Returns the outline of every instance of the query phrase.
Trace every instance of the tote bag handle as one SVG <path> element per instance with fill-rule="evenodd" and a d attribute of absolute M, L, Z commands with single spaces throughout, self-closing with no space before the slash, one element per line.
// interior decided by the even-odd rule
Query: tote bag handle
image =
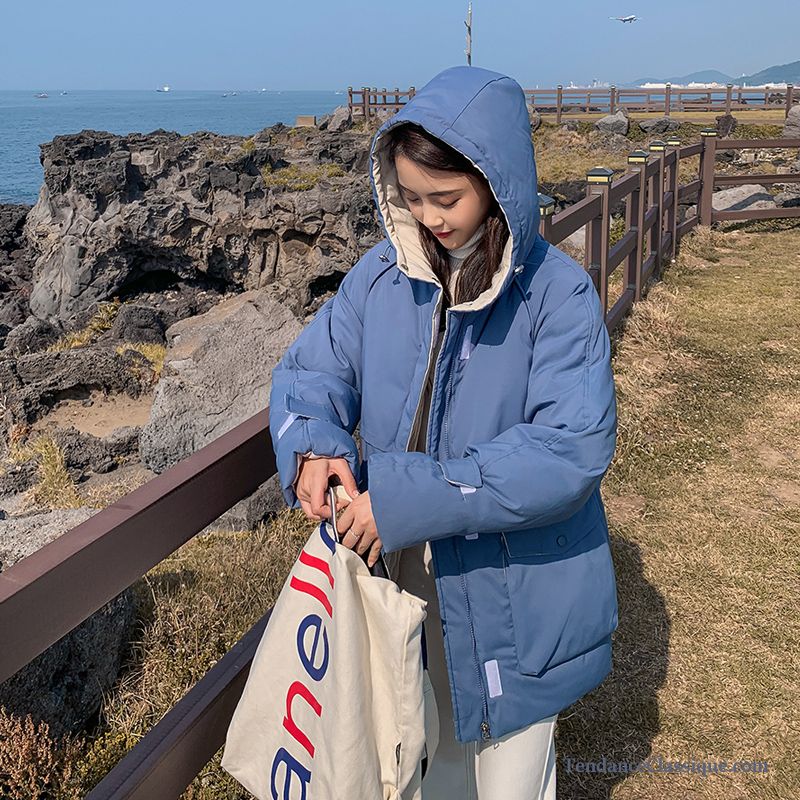
<path fill-rule="evenodd" d="M 336 498 L 335 487 L 342 482 L 336 474 L 329 478 L 328 487 L 328 497 L 331 510 L 331 518 L 330 522 L 337 542 L 341 541 L 337 526 Z M 389 578 L 389 574 L 386 565 L 385 560 L 381 552 L 375 564 L 369 567 L 370 574 L 376 577 Z M 366 563 L 367 553 L 361 556 Z"/>

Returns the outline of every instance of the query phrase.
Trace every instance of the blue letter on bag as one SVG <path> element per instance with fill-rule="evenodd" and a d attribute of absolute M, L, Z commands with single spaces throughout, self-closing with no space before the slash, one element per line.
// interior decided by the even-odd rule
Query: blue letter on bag
<path fill-rule="evenodd" d="M 298 653 L 302 664 L 310 677 L 316 681 L 321 680 L 327 669 L 329 658 L 329 649 L 327 633 L 321 618 L 317 615 L 311 614 L 303 619 L 298 627 L 297 638 Z M 316 668 L 314 664 L 319 640 L 320 629 L 322 631 L 324 654 L 321 665 Z M 312 641 L 310 654 L 305 651 L 305 631 L 312 627 L 316 630 Z"/>
<path fill-rule="evenodd" d="M 275 786 L 275 779 L 278 767 L 281 761 L 286 763 L 286 773 L 283 788 L 282 800 L 290 800 L 291 796 L 291 777 L 295 773 L 302 782 L 301 789 L 301 800 L 306 800 L 308 784 L 311 778 L 311 772 L 292 756 L 285 748 L 281 747 L 277 752 L 273 761 L 271 773 L 271 792 L 274 800 L 278 800 L 279 796 Z"/>

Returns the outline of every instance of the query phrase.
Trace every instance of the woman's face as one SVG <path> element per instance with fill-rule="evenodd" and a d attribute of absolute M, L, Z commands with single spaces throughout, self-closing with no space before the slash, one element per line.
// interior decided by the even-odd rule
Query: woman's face
<path fill-rule="evenodd" d="M 458 248 L 470 239 L 484 220 L 491 206 L 492 197 L 491 190 L 477 177 L 470 174 L 423 168 L 405 156 L 397 154 L 395 162 L 401 193 L 414 218 L 430 230 L 447 249 Z M 449 233 L 446 237 L 437 234 Z"/>

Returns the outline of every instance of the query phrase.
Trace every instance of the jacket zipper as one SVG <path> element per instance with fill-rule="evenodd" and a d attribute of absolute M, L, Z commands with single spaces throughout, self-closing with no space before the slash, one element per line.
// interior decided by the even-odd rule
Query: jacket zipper
<path fill-rule="evenodd" d="M 444 451 L 448 457 L 452 457 L 449 449 L 448 424 L 449 411 L 451 395 L 452 371 L 448 381 L 445 403 L 445 410 L 443 424 L 443 429 Z"/>
<path fill-rule="evenodd" d="M 455 541 L 452 541 L 459 565 L 462 589 L 465 601 L 472 645 L 473 659 L 478 684 L 482 700 L 483 716 L 480 726 L 482 739 L 487 740 L 491 738 L 488 709 L 485 689 L 481 677 L 477 654 L 477 645 L 463 570 L 463 566 Z M 432 330 L 431 341 L 428 356 L 428 363 L 423 380 L 423 391 L 420 395 L 406 446 L 407 452 L 414 435 L 420 408 L 420 404 L 431 366 L 430 358 L 437 335 L 441 300 L 444 292 L 440 289 L 431 325 Z M 438 354 L 433 365 L 434 373 L 430 396 L 430 405 L 432 406 L 435 393 L 435 375 L 440 361 L 446 338 L 450 309 L 445 310 L 445 328 L 443 332 Z M 427 454 L 432 416 L 429 412 L 427 429 L 425 435 L 425 451 Z M 452 369 L 448 381 L 446 401 L 449 404 L 449 394 L 452 377 Z M 447 404 L 445 410 L 445 425 L 447 418 Z"/>
<path fill-rule="evenodd" d="M 464 595 L 472 644 L 473 658 L 477 680 L 481 694 L 483 713 L 483 718 L 480 725 L 482 740 L 488 740 L 491 736 L 489 721 L 488 705 L 485 690 L 481 676 L 477 653 L 477 644 L 473 626 L 469 601 L 464 574 L 463 564 L 460 557 L 455 539 L 453 538 L 453 546 L 459 566 L 462 589 Z"/>

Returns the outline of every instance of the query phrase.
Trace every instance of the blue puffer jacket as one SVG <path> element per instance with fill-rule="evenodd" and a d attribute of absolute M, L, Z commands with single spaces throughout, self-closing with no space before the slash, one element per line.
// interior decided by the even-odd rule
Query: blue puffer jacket
<path fill-rule="evenodd" d="M 386 238 L 363 255 L 271 373 L 270 426 L 283 492 L 289 506 L 300 508 L 293 489 L 299 453 L 346 457 L 363 489 L 367 488 L 385 554 L 430 539 L 442 620 L 457 739 L 462 742 L 495 738 L 560 711 L 600 683 L 611 669 L 611 634 L 617 625 L 617 599 L 606 517 L 598 488 L 616 447 L 616 406 L 609 340 L 596 290 L 586 270 L 539 235 L 537 180 L 526 102 L 520 85 L 507 76 L 475 67 L 451 67 L 435 77 L 396 115 L 385 121 L 373 139 L 370 157 L 372 188 Z M 512 231 L 493 284 L 476 299 L 449 307 L 440 351 L 433 364 L 430 355 L 443 292 L 424 255 L 414 221 L 397 190 L 396 173 L 386 154 L 386 133 L 392 126 L 412 120 L 463 153 L 485 174 Z M 427 370 L 435 369 L 426 452 L 408 452 Z M 360 421 L 363 464 L 352 435 Z"/>

